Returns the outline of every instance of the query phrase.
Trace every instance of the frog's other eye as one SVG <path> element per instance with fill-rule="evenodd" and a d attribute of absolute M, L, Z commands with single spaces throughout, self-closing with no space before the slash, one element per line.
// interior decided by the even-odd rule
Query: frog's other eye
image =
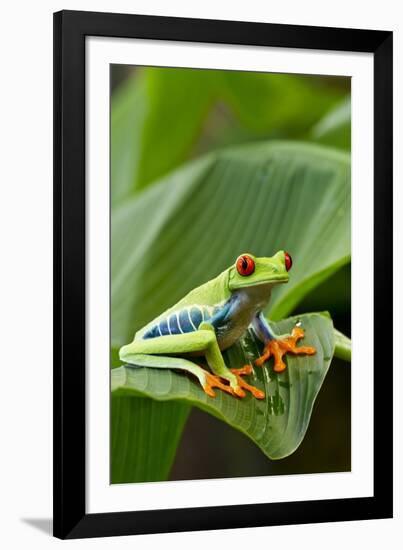
<path fill-rule="evenodd" d="M 286 251 L 285 254 L 285 266 L 287 271 L 289 271 L 291 269 L 292 265 L 292 259 L 290 255 Z"/>
<path fill-rule="evenodd" d="M 242 276 L 248 276 L 252 274 L 254 272 L 255 268 L 255 263 L 251 256 L 245 255 L 243 255 L 238 258 L 236 262 L 236 266 L 238 273 Z"/>

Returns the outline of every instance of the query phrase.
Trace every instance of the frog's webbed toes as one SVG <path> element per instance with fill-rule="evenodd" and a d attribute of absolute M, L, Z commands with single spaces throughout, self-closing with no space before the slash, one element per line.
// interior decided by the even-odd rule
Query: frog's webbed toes
<path fill-rule="evenodd" d="M 303 354 L 308 355 L 312 355 L 316 353 L 316 348 L 309 346 L 303 346 L 297 347 L 297 342 L 305 336 L 304 330 L 299 325 L 293 328 L 291 335 L 281 339 L 271 339 L 266 344 L 262 356 L 255 361 L 255 365 L 262 366 L 269 358 L 273 356 L 274 360 L 273 370 L 278 373 L 279 373 L 285 370 L 286 366 L 282 358 L 287 353 L 291 353 L 297 355 Z"/>
<path fill-rule="evenodd" d="M 206 372 L 205 381 L 203 388 L 204 392 L 211 397 L 217 396 L 213 389 L 213 388 L 217 388 L 233 396 L 241 398 L 246 396 L 245 390 L 250 392 L 256 399 L 262 399 L 266 396 L 263 391 L 247 383 L 242 377 L 242 375 L 247 375 L 252 373 L 253 369 L 251 365 L 245 365 L 244 367 L 237 369 L 229 369 L 235 375 L 237 383 L 236 385 L 228 383 L 226 379 Z"/>
<path fill-rule="evenodd" d="M 204 392 L 211 397 L 215 397 L 216 393 L 214 392 L 213 388 L 218 388 L 227 393 L 234 395 L 233 391 L 230 385 L 226 383 L 224 383 L 220 377 L 207 372 L 206 371 L 205 378 L 205 382 L 203 386 Z"/>
<path fill-rule="evenodd" d="M 242 376 L 243 375 L 248 375 L 252 373 L 253 369 L 251 365 L 245 365 L 244 367 L 236 369 L 230 369 L 232 373 L 236 376 L 238 383 L 239 387 L 244 395 L 243 389 L 249 391 L 255 398 L 260 399 L 264 399 L 265 395 L 263 391 L 252 385 L 248 384 Z"/>

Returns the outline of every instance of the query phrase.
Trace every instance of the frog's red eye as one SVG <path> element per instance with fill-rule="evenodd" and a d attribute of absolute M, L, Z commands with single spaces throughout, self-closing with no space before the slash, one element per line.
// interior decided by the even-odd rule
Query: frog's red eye
<path fill-rule="evenodd" d="M 236 262 L 236 266 L 238 273 L 242 276 L 248 276 L 252 274 L 254 272 L 255 268 L 255 263 L 251 256 L 245 255 L 243 255 L 238 258 Z"/>
<path fill-rule="evenodd" d="M 287 271 L 289 271 L 291 269 L 292 265 L 292 259 L 290 255 L 286 252 L 285 253 L 285 266 Z"/>

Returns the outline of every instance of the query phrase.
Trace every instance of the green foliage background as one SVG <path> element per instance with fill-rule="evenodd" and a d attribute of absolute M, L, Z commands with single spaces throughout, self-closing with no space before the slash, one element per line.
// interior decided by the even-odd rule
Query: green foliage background
<path fill-rule="evenodd" d="M 248 250 L 266 256 L 280 248 L 291 249 L 295 263 L 289 288 L 277 289 L 268 314 L 271 319 L 280 319 L 289 314 L 326 310 L 330 312 L 336 327 L 349 335 L 350 309 L 350 208 L 349 198 L 350 144 L 350 81 L 346 78 L 321 77 L 207 70 L 111 66 L 111 128 L 112 270 L 111 293 L 112 322 L 111 367 L 121 367 L 117 358 L 117 347 L 131 340 L 135 331 L 190 290 L 228 267 L 238 253 Z M 123 392 L 120 380 L 113 392 L 111 426 L 112 482 L 121 482 L 343 470 L 350 469 L 350 374 L 348 364 L 334 359 L 315 406 L 308 431 L 300 447 L 288 458 L 273 462 L 242 434 L 220 420 L 222 414 L 206 414 L 179 400 L 157 401 L 156 395 L 138 392 L 137 380 Z M 216 208 L 213 218 L 208 212 Z"/>

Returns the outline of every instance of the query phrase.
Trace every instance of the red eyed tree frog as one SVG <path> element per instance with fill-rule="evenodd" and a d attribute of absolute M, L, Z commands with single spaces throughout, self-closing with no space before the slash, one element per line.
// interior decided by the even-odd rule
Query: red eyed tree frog
<path fill-rule="evenodd" d="M 120 348 L 119 356 L 123 362 L 140 366 L 177 369 L 186 371 L 197 377 L 204 391 L 211 397 L 215 396 L 214 387 L 242 399 L 248 390 L 257 399 L 264 399 L 264 392 L 246 382 L 242 376 L 252 374 L 252 365 L 247 365 L 239 369 L 230 369 L 226 366 L 221 352 L 235 343 L 251 327 L 258 338 L 265 344 L 262 356 L 255 361 L 255 365 L 262 366 L 272 355 L 274 359 L 274 372 L 282 372 L 286 367 L 282 358 L 285 353 L 312 355 L 316 352 L 316 348 L 305 346 L 297 347 L 297 341 L 304 337 L 304 330 L 297 325 L 289 335 L 275 335 L 269 325 L 262 312 L 268 303 L 274 285 L 288 282 L 292 259 L 287 252 L 279 251 L 272 257 L 255 257 L 249 253 L 240 255 L 234 264 L 216 277 L 188 293 L 182 300 L 149 323 L 135 334 L 133 342 Z M 204 356 L 212 372 L 208 372 L 190 360 L 196 356 Z"/>

